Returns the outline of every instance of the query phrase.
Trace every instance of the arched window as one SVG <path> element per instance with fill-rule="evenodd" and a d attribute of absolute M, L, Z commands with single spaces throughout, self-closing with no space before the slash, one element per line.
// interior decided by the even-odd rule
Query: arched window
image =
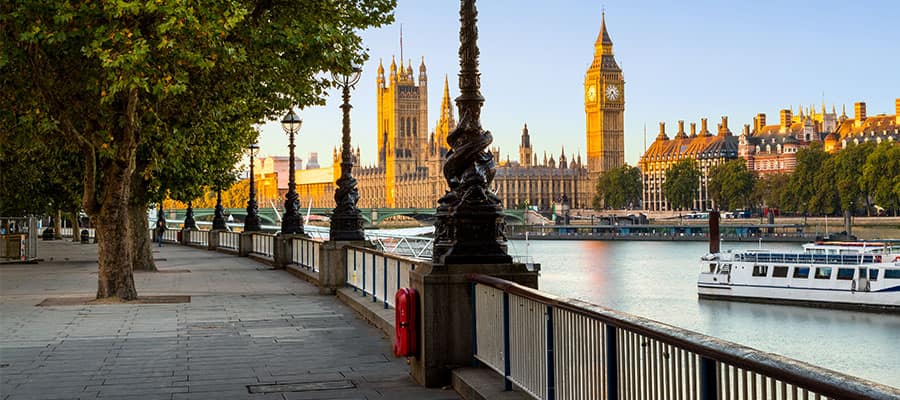
<path fill-rule="evenodd" d="M 417 122 L 416 118 L 412 118 L 412 135 L 413 137 L 417 137 Z"/>

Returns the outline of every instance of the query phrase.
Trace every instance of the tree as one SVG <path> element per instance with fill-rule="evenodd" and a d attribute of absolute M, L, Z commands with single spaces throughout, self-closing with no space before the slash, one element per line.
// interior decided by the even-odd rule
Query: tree
<path fill-rule="evenodd" d="M 3 45 L 0 49 L 0 108 L 11 111 L 14 119 L 34 122 L 13 132 L 26 138 L 54 134 L 77 146 L 84 159 L 82 205 L 97 225 L 99 248 L 98 297 L 136 298 L 132 270 L 135 257 L 132 236 L 138 222 L 129 217 L 144 200 L 134 195 L 149 187 L 160 197 L 165 190 L 187 191 L 204 180 L 187 175 L 224 173 L 207 160 L 199 161 L 201 168 L 189 170 L 182 157 L 169 166 L 175 173 L 166 179 L 167 162 L 180 152 L 188 152 L 195 143 L 211 144 L 211 138 L 225 143 L 224 150 L 247 147 L 251 124 L 278 117 L 291 107 L 324 104 L 324 93 L 331 84 L 322 71 L 347 72 L 366 58 L 357 30 L 390 22 L 394 0 L 338 0 L 327 2 L 216 1 L 98 2 L 75 2 L 36 0 L 13 0 L 0 3 L 4 23 L 0 27 Z M 135 183 L 137 175 L 145 182 Z"/>
<path fill-rule="evenodd" d="M 777 208 L 781 209 L 786 207 L 787 202 L 786 197 L 789 191 L 789 186 L 791 175 L 784 173 L 774 173 L 760 176 L 756 181 L 752 197 L 757 204 L 770 208 Z"/>
<path fill-rule="evenodd" d="M 876 146 L 866 158 L 861 178 L 861 185 L 870 188 L 875 204 L 888 210 L 893 210 L 893 214 L 897 215 L 900 208 L 900 146 L 886 141 Z"/>
<path fill-rule="evenodd" d="M 679 161 L 666 171 L 665 180 L 662 185 L 663 193 L 672 209 L 690 209 L 696 197 L 700 178 L 700 173 L 693 161 L 689 159 L 684 159 Z"/>
<path fill-rule="evenodd" d="M 641 199 L 642 189 L 642 179 L 640 169 L 627 165 L 622 166 L 602 173 L 598 179 L 596 186 L 595 195 L 592 202 L 594 209 L 599 211 L 603 205 L 612 208 L 617 209 L 629 207 L 639 203 Z"/>
<path fill-rule="evenodd" d="M 800 149 L 797 153 L 796 159 L 797 163 L 795 171 L 791 174 L 790 185 L 791 191 L 789 191 L 786 198 L 789 207 L 801 213 L 820 212 L 822 207 L 818 207 L 819 199 L 822 196 L 817 196 L 817 189 L 826 189 L 816 187 L 816 180 L 819 175 L 823 165 L 830 156 L 824 150 L 822 144 L 818 142 L 812 142 L 809 147 Z"/>
<path fill-rule="evenodd" d="M 839 152 L 834 155 L 835 161 L 835 182 L 840 202 L 840 209 L 853 212 L 854 206 L 865 206 L 867 214 L 869 210 L 869 199 L 871 195 L 871 189 L 862 178 L 864 166 L 868 156 L 875 149 L 875 144 L 871 142 L 865 142 L 861 144 L 855 144 L 851 142 Z"/>
<path fill-rule="evenodd" d="M 709 194 L 719 209 L 726 210 L 740 206 L 743 207 L 749 206 L 755 183 L 756 178 L 753 172 L 748 170 L 743 159 L 734 159 L 713 167 L 710 171 L 708 186 Z"/>

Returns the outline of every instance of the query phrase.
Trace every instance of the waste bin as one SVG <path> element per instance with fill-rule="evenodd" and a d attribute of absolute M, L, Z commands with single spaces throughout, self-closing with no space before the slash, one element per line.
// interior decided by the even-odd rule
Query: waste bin
<path fill-rule="evenodd" d="M 45 240 L 54 240 L 54 235 L 55 233 L 53 228 L 52 227 L 48 227 L 43 231 L 42 235 L 42 239 Z"/>
<path fill-rule="evenodd" d="M 81 244 L 88 244 L 90 243 L 88 230 L 84 229 L 80 232 L 80 240 Z"/>
<path fill-rule="evenodd" d="M 178 243 L 182 243 L 182 231 L 180 230 L 176 232 L 176 239 Z"/>

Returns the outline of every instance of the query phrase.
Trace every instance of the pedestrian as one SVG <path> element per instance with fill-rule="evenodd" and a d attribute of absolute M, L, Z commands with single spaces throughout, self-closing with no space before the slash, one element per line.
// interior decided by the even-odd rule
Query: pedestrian
<path fill-rule="evenodd" d="M 158 218 L 156 222 L 156 227 L 155 231 L 158 244 L 159 247 L 162 247 L 163 236 L 164 232 L 167 228 L 166 223 L 164 218 Z"/>

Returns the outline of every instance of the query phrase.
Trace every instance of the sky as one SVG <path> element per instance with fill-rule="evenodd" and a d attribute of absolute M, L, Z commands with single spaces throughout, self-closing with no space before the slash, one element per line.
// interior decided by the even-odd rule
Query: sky
<path fill-rule="evenodd" d="M 736 134 L 759 112 L 765 112 L 771 125 L 782 108 L 827 104 L 827 110 L 844 105 L 852 118 L 853 102 L 866 101 L 868 115 L 894 114 L 895 98 L 900 98 L 900 24 L 896 24 L 900 1 L 692 1 L 484 0 L 477 3 L 482 93 L 485 99 L 481 125 L 491 132 L 503 158 L 517 159 L 522 126 L 527 122 L 535 155 L 546 151 L 557 159 L 563 145 L 567 155 L 585 152 L 584 75 L 592 60 L 603 8 L 616 59 L 625 78 L 625 162 L 635 166 L 644 150 L 644 126 L 648 146 L 658 134 L 658 122 L 665 122 L 670 138 L 680 118 L 688 125 L 706 116 L 712 130 L 723 115 L 729 117 L 729 129 Z M 392 56 L 400 57 L 400 25 L 403 32 L 403 57 L 412 60 L 416 76 L 423 56 L 428 72 L 429 131 L 433 130 L 438 117 L 445 74 L 449 79 L 451 99 L 458 96 L 459 1 L 444 0 L 398 0 L 393 25 L 359 32 L 369 53 L 359 84 L 351 94 L 351 123 L 353 147 L 360 147 L 363 165 L 376 163 L 376 70 L 380 59 L 387 70 Z M 341 98 L 335 89 L 324 106 L 298 110 L 304 124 L 297 139 L 296 155 L 306 163 L 309 152 L 318 152 L 320 166 L 331 165 L 332 150 L 341 142 Z M 288 155 L 287 138 L 276 121 L 260 126 L 260 155 Z"/>

